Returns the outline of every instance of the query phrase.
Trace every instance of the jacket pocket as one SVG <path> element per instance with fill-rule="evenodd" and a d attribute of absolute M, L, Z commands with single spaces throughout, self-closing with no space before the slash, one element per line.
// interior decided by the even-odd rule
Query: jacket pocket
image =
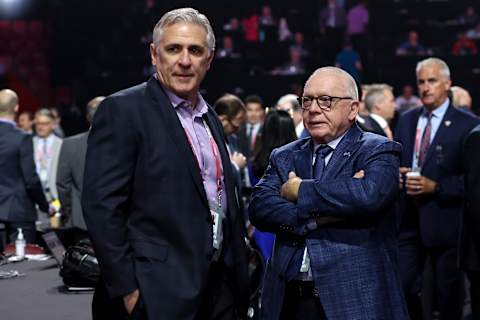
<path fill-rule="evenodd" d="M 161 244 L 145 241 L 140 241 L 136 240 L 138 241 L 133 241 L 131 245 L 132 245 L 135 257 L 140 258 L 145 257 L 143 258 L 148 258 L 159 261 L 164 262 L 168 259 L 168 245 Z"/>

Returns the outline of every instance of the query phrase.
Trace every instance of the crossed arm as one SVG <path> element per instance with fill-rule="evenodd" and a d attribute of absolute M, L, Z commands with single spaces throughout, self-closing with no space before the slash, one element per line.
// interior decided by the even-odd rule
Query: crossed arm
<path fill-rule="evenodd" d="M 306 226 L 311 219 L 329 217 L 345 219 L 372 217 L 394 200 L 398 190 L 398 175 L 400 146 L 388 142 L 369 150 L 363 161 L 359 162 L 360 167 L 354 175 L 321 182 L 313 179 L 301 179 L 291 173 L 287 181 L 281 179 L 282 174 L 281 169 L 277 167 L 276 154 L 272 153 L 270 164 L 263 178 L 255 188 L 250 206 L 250 219 L 259 229 L 272 232 L 288 232 L 304 236 L 307 232 Z"/>

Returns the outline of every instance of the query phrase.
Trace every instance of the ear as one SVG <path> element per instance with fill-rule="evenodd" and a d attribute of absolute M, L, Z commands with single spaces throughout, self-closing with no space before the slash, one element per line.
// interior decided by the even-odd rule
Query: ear
<path fill-rule="evenodd" d="M 19 105 L 17 104 L 14 108 L 14 112 L 16 115 L 19 111 Z"/>
<path fill-rule="evenodd" d="M 356 118 L 358 114 L 359 110 L 359 101 L 352 101 L 350 105 L 350 111 L 349 109 L 348 119 L 351 121 L 355 121 Z"/>
<path fill-rule="evenodd" d="M 156 61 L 157 55 L 156 48 L 153 42 L 151 43 L 150 44 L 150 50 L 151 60 L 151 64 L 154 66 L 156 66 Z"/>
<path fill-rule="evenodd" d="M 210 56 L 208 58 L 207 64 L 208 62 L 207 70 L 209 70 L 212 62 L 215 55 L 215 51 L 213 50 L 210 51 Z"/>

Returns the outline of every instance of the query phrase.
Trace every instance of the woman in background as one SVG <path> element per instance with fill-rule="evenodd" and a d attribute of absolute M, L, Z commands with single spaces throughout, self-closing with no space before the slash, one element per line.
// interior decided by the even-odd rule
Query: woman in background
<path fill-rule="evenodd" d="M 256 142 L 252 163 L 249 168 L 250 180 L 253 186 L 261 179 L 268 164 L 270 155 L 273 150 L 297 139 L 294 123 L 289 113 L 282 110 L 271 109 L 267 114 L 265 118 L 262 131 Z M 271 254 L 275 237 L 274 234 L 260 231 L 256 229 L 253 233 L 253 238 L 263 257 L 266 262 Z"/>

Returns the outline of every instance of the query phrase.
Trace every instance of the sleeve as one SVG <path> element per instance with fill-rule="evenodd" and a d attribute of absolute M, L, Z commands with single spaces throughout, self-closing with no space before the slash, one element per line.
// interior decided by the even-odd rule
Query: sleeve
<path fill-rule="evenodd" d="M 131 122 L 132 118 L 127 109 L 128 105 L 124 101 L 120 106 L 114 98 L 107 98 L 100 105 L 96 113 L 89 136 L 85 166 L 82 205 L 86 224 L 102 271 L 102 275 L 111 298 L 124 296 L 130 293 L 138 287 L 135 276 L 132 251 L 127 238 L 127 227 L 129 216 L 129 195 L 132 188 L 132 183 L 137 154 L 137 145 L 135 131 Z"/>
<path fill-rule="evenodd" d="M 277 153 L 275 149 L 271 155 L 270 162 L 263 177 L 255 187 L 254 187 L 251 200 L 249 207 L 249 214 L 252 224 L 260 230 L 275 233 L 289 233 L 301 236 L 307 234 L 306 221 L 300 221 L 297 216 L 298 214 L 296 204 L 285 199 L 280 196 L 281 185 L 287 180 L 281 177 L 277 165 Z"/>
<path fill-rule="evenodd" d="M 371 218 L 375 217 L 381 209 L 392 203 L 395 199 L 398 191 L 399 157 L 401 150 L 400 145 L 392 141 L 388 141 L 377 146 L 370 150 L 364 149 L 368 154 L 359 166 L 365 173 L 364 178 L 358 179 L 351 177 L 340 180 L 321 181 L 315 180 L 304 180 L 300 186 L 297 205 L 300 218 L 306 218 L 326 216 L 337 217 L 346 219 Z"/>
<path fill-rule="evenodd" d="M 60 152 L 58 163 L 58 167 L 57 171 L 56 182 L 58 197 L 61 204 L 62 212 L 65 216 L 66 220 L 71 219 L 72 202 L 71 198 L 72 192 L 73 179 L 71 166 L 68 155 L 72 154 L 71 145 L 70 141 L 64 141 L 61 147 Z"/>
<path fill-rule="evenodd" d="M 467 209 L 465 212 L 468 222 L 473 224 L 472 230 L 480 226 L 480 200 L 478 196 L 480 188 L 480 131 L 476 131 L 467 138 L 464 148 L 463 160 L 466 171 L 466 176 L 465 176 L 467 183 L 466 195 Z M 480 232 L 471 232 L 477 247 L 480 248 Z"/>
<path fill-rule="evenodd" d="M 27 192 L 32 200 L 39 206 L 40 210 L 44 212 L 48 212 L 49 206 L 44 194 L 42 186 L 39 178 L 37 174 L 34 161 L 33 150 L 33 142 L 31 136 L 26 135 L 22 141 L 20 149 L 20 162 L 24 181 Z"/>

